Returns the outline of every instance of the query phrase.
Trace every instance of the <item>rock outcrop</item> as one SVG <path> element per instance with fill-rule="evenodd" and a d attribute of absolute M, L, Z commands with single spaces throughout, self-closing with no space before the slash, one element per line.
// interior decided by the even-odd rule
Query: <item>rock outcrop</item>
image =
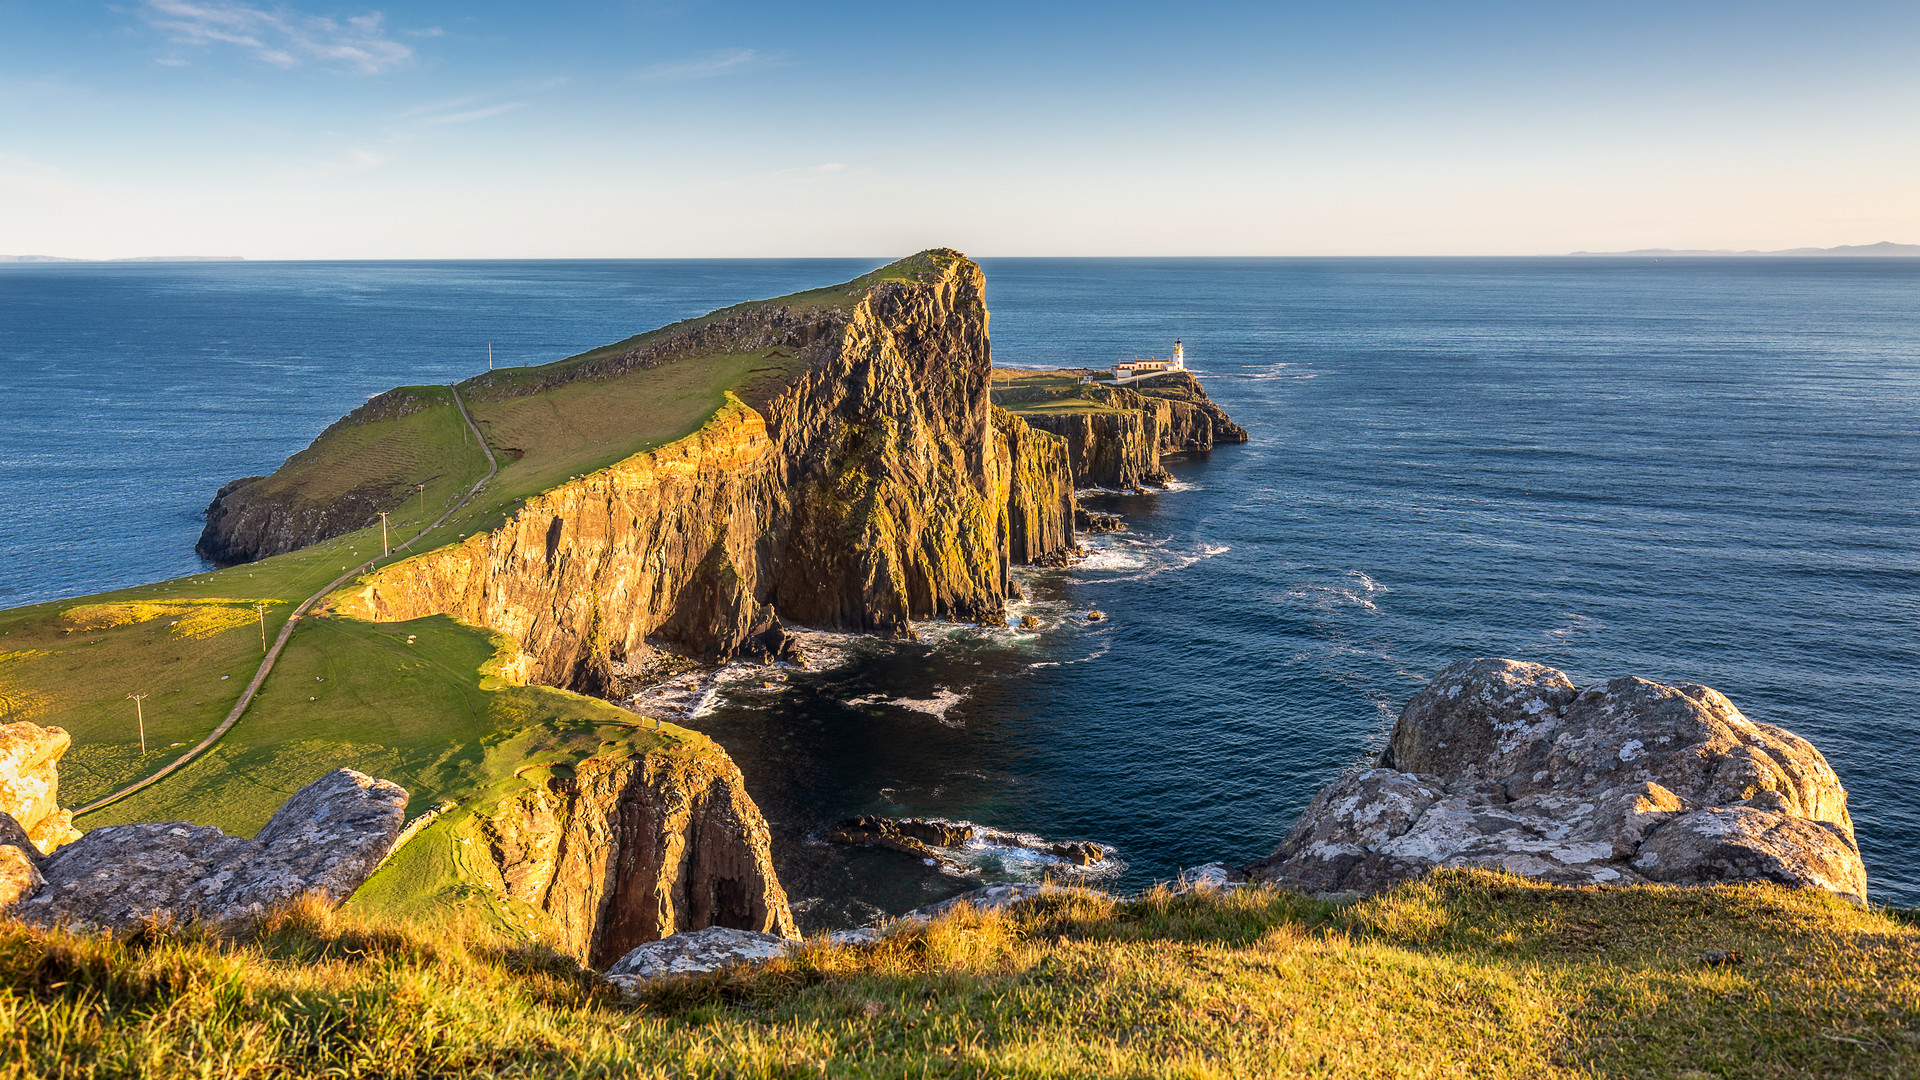
<path fill-rule="evenodd" d="M 1026 411 L 1019 415 L 1033 427 L 1060 436 L 1066 443 L 1076 485 L 1126 491 L 1165 485 L 1172 479 L 1161 464 L 1162 455 L 1210 450 L 1217 444 L 1246 442 L 1249 435 L 1212 401 L 1190 373 L 1178 370 L 1117 388 L 1095 384 L 1074 388 L 1088 403 L 1086 410 Z"/>
<path fill-rule="evenodd" d="M 707 973 L 740 963 L 755 963 L 783 955 L 794 947 L 795 941 L 774 935 L 724 927 L 712 927 L 687 932 L 636 947 L 613 963 L 604 973 L 608 981 L 628 992 L 633 992 L 646 982 L 665 977 Z"/>
<path fill-rule="evenodd" d="M 72 743 L 69 734 L 59 727 L 41 727 L 25 721 L 0 725 L 0 815 L 9 815 L 35 847 L 34 856 L 48 853 L 80 837 L 71 824 L 72 814 L 58 806 L 58 761 Z"/>
<path fill-rule="evenodd" d="M 12 908 L 16 917 L 42 925 L 118 928 L 149 919 L 175 924 L 198 920 L 221 922 L 251 917 L 278 903 L 302 896 L 316 896 L 333 905 L 344 901 L 380 865 L 401 829 L 408 794 L 396 785 L 340 768 L 296 791 L 251 840 L 230 836 L 216 828 L 179 822 L 125 824 L 95 829 L 50 856 L 39 869 L 46 883 Z"/>
<path fill-rule="evenodd" d="M 797 928 L 772 865 L 768 827 L 747 794 L 738 768 L 715 746 L 712 752 L 593 757 L 577 763 L 569 776 L 555 777 L 504 798 L 480 823 L 488 849 L 509 896 L 547 912 L 559 930 L 558 948 L 595 967 L 606 964 L 648 941 L 711 926 L 797 937 Z"/>
<path fill-rule="evenodd" d="M 617 671 L 643 668 L 651 642 L 714 658 L 779 651 L 781 622 L 911 637 L 913 620 L 938 617 L 995 622 L 1003 619 L 1012 561 L 1031 561 L 1072 544 L 1072 484 L 1063 445 L 989 404 L 990 358 L 981 271 L 957 252 L 934 252 L 931 270 L 912 281 L 881 280 L 843 308 L 813 309 L 805 319 L 761 317 L 722 333 L 710 323 L 645 342 L 605 363 L 650 364 L 744 346 L 719 339 L 745 333 L 752 347 L 791 346 L 805 369 L 751 402 L 734 396 L 699 433 L 529 498 L 500 528 L 370 574 L 340 610 L 365 619 L 398 620 L 444 613 L 510 634 L 527 656 L 531 681 L 610 696 L 623 690 Z"/>
<path fill-rule="evenodd" d="M 1405 706 L 1378 766 L 1341 778 L 1320 793 L 1271 856 L 1245 869 L 1250 877 L 1316 893 L 1372 893 L 1443 865 L 1501 869 L 1564 884 L 1771 882 L 1832 891 L 1861 902 L 1867 880 L 1846 806 L 1846 792 L 1821 754 L 1803 739 L 1779 727 L 1748 720 L 1722 694 L 1703 686 L 1617 678 L 1579 690 L 1557 669 L 1509 660 L 1479 659 L 1450 664 Z"/>

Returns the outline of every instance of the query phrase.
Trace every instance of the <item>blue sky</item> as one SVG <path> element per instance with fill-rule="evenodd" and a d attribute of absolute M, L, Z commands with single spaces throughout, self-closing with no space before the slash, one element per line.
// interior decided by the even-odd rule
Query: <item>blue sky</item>
<path fill-rule="evenodd" d="M 254 258 L 571 257 L 882 255 L 943 243 L 980 255 L 1329 254 L 1529 254 L 1655 246 L 1763 248 L 1920 239 L 1920 4 L 1617 3 L 1009 4 L 626 2 L 338 4 L 329 0 L 121 0 L 111 3 L 0 0 L 0 253 L 105 257 L 234 253 Z"/>

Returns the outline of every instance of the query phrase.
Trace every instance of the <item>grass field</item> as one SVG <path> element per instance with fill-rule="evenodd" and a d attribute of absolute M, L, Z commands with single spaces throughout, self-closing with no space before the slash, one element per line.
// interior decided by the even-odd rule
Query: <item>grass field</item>
<path fill-rule="evenodd" d="M 964 913 L 860 949 L 814 948 L 760 967 L 658 984 L 638 1000 L 620 998 L 563 958 L 477 922 L 433 927 L 294 908 L 224 941 L 203 935 L 79 938 L 0 925 L 0 1077 L 190 1076 L 1265 1077 L 1920 1077 L 1920 934 L 1910 924 L 1821 895 L 1772 887 L 1560 889 L 1482 872 L 1446 872 L 1372 900 L 1340 907 L 1274 891 L 1148 896 L 1131 902 L 1059 893 L 1010 913 Z M 1740 962 L 1712 963 L 1708 953 L 1739 952 Z"/>
<path fill-rule="evenodd" d="M 1081 384 L 1079 375 L 1041 369 L 994 368 L 992 379 L 992 399 L 994 404 L 1015 414 L 1048 413 L 1090 413 L 1130 411 L 1110 406 L 1096 396 L 1091 388 Z"/>
<path fill-rule="evenodd" d="M 151 773 L 197 742 L 225 717 L 260 661 L 262 632 L 271 642 L 295 606 L 344 571 L 381 552 L 377 525 L 284 555 L 152 585 L 0 612 L 0 722 L 25 719 L 69 729 L 75 744 L 62 763 L 62 804 L 80 806 Z M 477 673 L 494 652 L 489 634 L 454 625 L 387 627 L 334 618 L 305 620 L 245 717 L 208 755 L 161 783 L 79 821 L 82 829 L 121 821 L 184 818 L 250 834 L 291 790 L 329 768 L 345 765 L 399 782 L 414 792 L 417 807 L 476 780 L 467 773 L 480 732 L 494 730 L 501 702 L 532 691 L 482 691 Z M 691 434 L 716 412 L 728 392 L 790 375 L 796 358 L 783 349 L 702 356 L 609 379 L 471 405 L 474 419 L 500 459 L 500 473 L 467 505 L 391 562 L 498 526 L 521 499 Z M 260 485 L 263 491 L 297 490 L 306 501 L 331 499 L 350 491 L 381 491 L 394 501 L 389 541 L 396 546 L 448 510 L 486 470 L 486 460 L 446 387 L 409 387 L 396 393 L 425 404 L 404 416 L 336 425 Z M 145 694 L 146 752 L 141 752 L 133 693 Z M 568 716 L 611 707 L 581 700 L 554 710 Z M 416 646 L 396 646 L 409 630 L 419 634 Z"/>

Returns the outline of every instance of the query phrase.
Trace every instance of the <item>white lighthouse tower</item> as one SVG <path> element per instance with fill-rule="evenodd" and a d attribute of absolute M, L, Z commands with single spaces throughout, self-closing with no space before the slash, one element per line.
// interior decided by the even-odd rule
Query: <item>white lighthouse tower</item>
<path fill-rule="evenodd" d="M 1184 357 L 1184 346 L 1180 340 L 1176 339 L 1173 355 L 1169 370 L 1185 370 Z"/>

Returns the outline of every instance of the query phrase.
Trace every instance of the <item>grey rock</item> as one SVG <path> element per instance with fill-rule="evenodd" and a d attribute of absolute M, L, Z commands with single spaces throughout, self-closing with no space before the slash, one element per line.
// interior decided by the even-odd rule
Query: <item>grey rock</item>
<path fill-rule="evenodd" d="M 42 871 L 47 886 L 15 907 L 15 916 L 37 924 L 119 928 L 147 918 L 175 924 L 196 920 L 228 921 L 259 913 L 275 903 L 311 893 L 334 905 L 346 899 L 376 868 L 399 834 L 408 794 L 396 785 L 341 768 L 298 790 L 253 839 L 233 837 L 216 828 L 180 822 L 142 823 L 97 828 L 47 859 Z"/>
<path fill-rule="evenodd" d="M 715 926 L 681 933 L 635 947 L 608 968 L 605 974 L 610 982 L 630 992 L 646 981 L 669 976 L 697 974 L 715 971 L 735 964 L 755 963 L 786 954 L 796 943 L 784 937 L 755 931 Z"/>
<path fill-rule="evenodd" d="M 1542 665 L 1478 658 L 1448 666 L 1407 704 L 1378 767 L 1341 777 L 1318 795 L 1273 855 L 1245 869 L 1254 878 L 1319 894 L 1367 894 L 1443 866 L 1501 869 L 1561 884 L 1692 883 L 1763 879 L 1864 898 L 1865 882 L 1842 785 L 1817 750 L 1793 733 L 1745 718 L 1724 696 L 1704 686 L 1619 678 L 1577 691 L 1565 674 Z"/>

